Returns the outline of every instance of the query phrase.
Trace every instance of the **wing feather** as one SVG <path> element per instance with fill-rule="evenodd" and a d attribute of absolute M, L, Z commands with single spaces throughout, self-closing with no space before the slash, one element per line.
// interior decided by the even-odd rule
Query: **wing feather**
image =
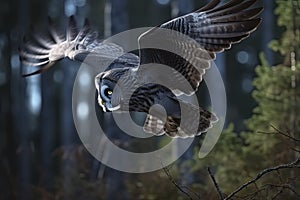
<path fill-rule="evenodd" d="M 186 80 L 174 80 L 174 85 L 173 92 L 178 95 L 183 93 L 190 95 L 196 91 L 200 83 L 205 72 L 209 68 L 210 60 L 215 59 L 215 54 L 230 48 L 232 44 L 237 43 L 248 37 L 257 28 L 261 21 L 257 16 L 262 11 L 263 7 L 249 8 L 258 0 L 250 0 L 246 1 L 240 0 L 232 0 L 220 6 L 220 0 L 213 0 L 212 2 L 200 9 L 192 13 L 179 17 L 152 29 L 141 35 L 139 39 L 140 51 L 140 64 L 157 63 L 167 65 L 179 72 L 188 80 L 193 89 L 179 87 Z M 157 43 L 162 46 L 166 46 L 172 49 L 173 54 L 158 48 L 149 48 L 153 43 Z M 180 33 L 190 38 L 179 37 Z M 165 30 L 169 30 L 169 33 L 163 33 Z M 180 58 L 183 54 L 184 59 Z"/>
<path fill-rule="evenodd" d="M 127 67 L 132 65 L 136 66 L 139 61 L 138 57 L 133 55 L 127 56 L 123 56 L 125 53 L 122 47 L 116 44 L 99 40 L 98 37 L 98 32 L 92 30 L 88 21 L 86 19 L 83 26 L 79 31 L 75 19 L 72 15 L 69 19 L 68 26 L 65 34 L 62 34 L 49 18 L 49 24 L 50 26 L 48 34 L 41 34 L 36 32 L 32 34 L 32 40 L 24 38 L 23 43 L 19 50 L 20 59 L 24 65 L 41 67 L 42 68 L 25 76 L 37 74 L 46 71 L 58 61 L 66 57 L 72 60 L 83 62 L 91 66 L 105 70 L 117 58 L 118 63 L 119 62 L 127 63 Z M 121 68 L 121 65 L 117 66 Z"/>

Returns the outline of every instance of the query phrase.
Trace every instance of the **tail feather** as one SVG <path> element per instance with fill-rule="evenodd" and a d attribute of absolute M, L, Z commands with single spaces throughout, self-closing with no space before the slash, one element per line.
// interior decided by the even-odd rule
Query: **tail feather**
<path fill-rule="evenodd" d="M 40 69 L 31 73 L 22 76 L 29 76 L 41 73 L 49 69 L 54 63 L 63 58 L 66 57 L 66 51 L 73 48 L 75 44 L 71 45 L 74 38 L 76 34 L 77 36 L 76 29 L 76 24 L 74 18 L 70 16 L 66 37 L 59 32 L 57 28 L 53 24 L 49 18 L 49 24 L 50 26 L 48 34 L 42 34 L 33 30 L 32 38 L 29 40 L 24 38 L 23 43 L 19 50 L 20 59 L 23 64 L 29 66 L 37 66 L 41 67 Z"/>
<path fill-rule="evenodd" d="M 76 36 L 77 38 L 78 33 L 77 24 L 75 20 L 74 16 L 71 16 L 69 19 L 67 31 L 66 35 L 67 37 L 67 41 L 71 42 L 71 41 L 75 40 Z"/>
<path fill-rule="evenodd" d="M 167 123 L 171 122 L 174 132 L 178 131 L 177 132 L 178 136 L 176 137 L 192 137 L 200 135 L 206 132 L 212 127 L 213 123 L 216 123 L 218 120 L 217 116 L 213 113 L 202 108 L 186 102 L 182 101 L 180 101 L 181 113 L 181 118 L 175 117 L 170 117 L 170 119 L 168 119 L 166 123 Z M 166 135 L 168 131 L 166 128 Z"/>
<path fill-rule="evenodd" d="M 159 135 L 163 135 L 164 133 L 164 122 L 158 118 L 152 115 L 148 114 L 146 120 L 144 124 L 144 130 L 145 132 L 153 134 L 159 136 Z"/>
<path fill-rule="evenodd" d="M 49 32 L 53 39 L 56 44 L 64 42 L 66 40 L 65 38 L 65 34 L 63 34 L 61 33 L 53 22 L 51 18 L 49 16 L 48 18 L 49 27 Z"/>
<path fill-rule="evenodd" d="M 33 31 L 32 39 L 28 39 L 24 38 L 23 43 L 19 50 L 20 59 L 23 64 L 30 66 L 38 66 L 42 68 L 29 74 L 25 74 L 24 76 L 28 76 L 41 73 L 49 69 L 53 64 L 62 59 L 66 57 L 75 60 L 73 55 L 76 55 L 76 51 L 82 49 L 87 49 L 89 45 L 93 43 L 99 35 L 95 32 L 92 32 L 89 24 L 87 19 L 85 22 L 83 28 L 78 31 L 77 25 L 74 17 L 72 15 L 69 19 L 68 26 L 65 34 L 62 34 L 49 18 L 49 34 L 41 34 L 37 32 Z M 97 41 L 94 46 L 99 45 L 99 41 Z M 90 53 L 90 49 L 86 51 Z"/>
<path fill-rule="evenodd" d="M 67 30 L 63 35 L 49 18 L 49 33 L 43 35 L 39 34 L 34 31 L 30 40 L 24 38 L 23 43 L 19 50 L 20 59 L 23 64 L 30 66 L 37 66 L 42 68 L 29 74 L 25 74 L 24 76 L 29 76 L 41 73 L 47 70 L 58 61 L 66 57 L 72 60 L 83 62 L 93 67 L 96 67 L 102 69 L 101 67 L 107 67 L 114 60 L 124 54 L 123 48 L 116 44 L 104 41 L 98 40 L 98 31 L 92 31 L 88 20 L 86 19 L 82 28 L 79 31 L 75 19 L 72 15 L 69 19 Z M 89 59 L 85 59 L 89 56 Z"/>
<path fill-rule="evenodd" d="M 144 126 L 144 130 L 149 133 L 159 136 L 165 134 L 170 137 L 174 138 L 181 137 L 179 138 L 194 137 L 200 135 L 200 134 L 208 131 L 208 129 L 212 127 L 212 124 L 217 122 L 218 120 L 217 116 L 211 112 L 204 109 L 183 101 L 180 101 L 181 112 L 182 114 L 180 116 L 176 115 L 171 115 L 167 116 L 165 120 L 163 121 L 160 116 L 155 116 L 148 114 Z"/>

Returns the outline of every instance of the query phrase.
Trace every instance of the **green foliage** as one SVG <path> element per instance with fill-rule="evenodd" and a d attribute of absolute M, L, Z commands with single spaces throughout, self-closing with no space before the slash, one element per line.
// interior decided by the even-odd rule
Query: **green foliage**
<path fill-rule="evenodd" d="M 271 49 L 275 51 L 279 51 L 282 55 L 287 56 L 289 55 L 290 51 L 292 51 L 295 46 L 299 45 L 300 42 L 299 31 L 295 33 L 295 28 L 299 28 L 300 16 L 300 9 L 295 9 L 295 8 L 299 7 L 300 3 L 299 0 L 286 0 L 288 1 L 277 0 L 277 6 L 274 13 L 278 15 L 278 25 L 284 28 L 285 30 L 282 36 L 279 40 L 273 40 L 270 44 Z"/>
<path fill-rule="evenodd" d="M 253 117 L 248 120 L 247 123 L 248 128 L 253 131 L 262 130 L 270 130 L 270 123 L 280 129 L 287 130 L 288 132 L 289 122 L 295 117 L 291 114 L 299 109 L 299 104 L 294 102 L 299 102 L 300 95 L 300 91 L 299 87 L 292 87 L 292 82 L 295 82 L 296 86 L 300 84 L 300 65 L 298 64 L 295 71 L 291 70 L 290 66 L 280 65 L 270 67 L 267 63 L 262 53 L 261 56 L 261 60 L 262 64 L 256 68 L 256 72 L 258 77 L 253 81 L 253 85 L 257 88 L 253 93 L 253 98 L 258 102 L 258 106 L 253 111 Z M 299 124 L 300 117 L 295 119 L 297 124 Z M 293 80 L 295 77 L 295 81 Z"/>
<path fill-rule="evenodd" d="M 278 25 L 283 26 L 284 30 L 281 38 L 270 43 L 271 50 L 278 51 L 284 58 L 283 62 L 275 66 L 270 66 L 263 53 L 260 54 L 261 65 L 256 67 L 256 72 L 257 76 L 253 82 L 255 89 L 252 94 L 258 105 L 254 108 L 252 117 L 245 122 L 248 130 L 239 134 L 235 133 L 233 125 L 224 130 L 215 148 L 206 158 L 199 160 L 196 152 L 194 160 L 188 163 L 192 166 L 191 173 L 200 174 L 198 181 L 202 180 L 201 189 L 208 191 L 215 190 L 208 175 L 203 175 L 209 165 L 215 172 L 215 177 L 223 193 L 227 195 L 235 190 L 239 186 L 254 178 L 258 173 L 267 168 L 294 161 L 296 157 L 299 157 L 299 153 L 290 148 L 299 149 L 300 145 L 298 141 L 289 138 L 283 135 L 286 134 L 295 138 L 300 138 L 300 103 L 300 62 L 299 58 L 300 36 L 300 31 L 299 27 L 300 23 L 300 9 L 296 9 L 291 5 L 294 3 L 300 5 L 300 1 L 296 0 L 288 0 L 286 1 L 278 0 L 275 12 L 278 16 Z M 273 185 L 279 186 L 284 184 L 295 185 L 300 185 L 299 179 L 300 173 L 299 169 L 289 169 L 267 175 L 248 187 L 239 194 L 238 197 L 257 199 L 272 199 L 280 190 Z M 292 192 L 288 190 L 283 190 L 277 198 L 284 197 L 293 199 L 296 195 Z M 292 51 L 296 54 L 296 60 L 292 60 Z M 299 188 L 294 191 L 300 192 Z"/>
<path fill-rule="evenodd" d="M 265 58 L 263 53 L 260 54 L 261 65 L 256 68 L 257 78 L 252 82 L 256 89 L 253 93 L 253 97 L 259 105 L 253 110 L 253 115 L 246 123 L 250 132 L 265 131 L 275 131 L 270 125 L 274 126 L 288 134 L 292 134 L 294 137 L 299 136 L 298 130 L 300 130 L 300 118 L 297 114 L 300 105 L 296 103 L 300 101 L 300 64 L 299 55 L 300 39 L 299 35 L 300 29 L 300 16 L 298 15 L 300 12 L 299 6 L 300 2 L 299 0 L 293 0 L 283 1 L 277 0 L 277 5 L 275 12 L 278 16 L 278 25 L 284 27 L 285 30 L 280 39 L 272 41 L 270 45 L 274 51 L 279 51 L 285 58 L 284 62 L 275 66 L 270 66 Z M 281 141 L 275 142 L 269 141 L 266 145 L 268 150 L 277 145 Z M 291 56 L 294 52 L 295 57 Z"/>

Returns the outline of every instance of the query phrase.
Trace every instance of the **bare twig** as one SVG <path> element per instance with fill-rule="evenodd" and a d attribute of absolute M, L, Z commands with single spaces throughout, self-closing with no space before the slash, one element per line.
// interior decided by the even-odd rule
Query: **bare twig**
<path fill-rule="evenodd" d="M 281 183 L 283 183 L 283 180 L 281 175 L 279 171 L 277 170 L 276 169 L 277 176 L 278 176 Z"/>
<path fill-rule="evenodd" d="M 239 187 L 224 199 L 225 200 L 231 199 L 234 196 L 245 188 L 251 184 L 255 183 L 258 180 L 265 175 L 271 172 L 276 171 L 281 169 L 294 168 L 300 168 L 300 157 L 294 161 L 290 163 L 276 166 L 274 167 L 268 168 L 262 171 L 253 179 L 247 182 Z"/>
<path fill-rule="evenodd" d="M 184 188 L 195 195 L 198 199 L 201 199 L 199 194 L 193 190 L 189 187 L 186 186 L 182 186 L 182 188 Z"/>
<path fill-rule="evenodd" d="M 200 198 L 199 194 L 194 191 L 190 188 L 186 186 L 182 186 L 177 183 L 174 179 L 170 172 L 168 167 L 164 165 L 161 159 L 160 159 L 162 167 L 165 173 L 169 179 L 172 183 L 179 191 L 186 195 L 189 199 L 193 200 L 193 199 L 189 193 L 183 190 L 185 189 L 190 192 L 194 194 L 197 198 L 197 199 L 201 199 Z"/>
<path fill-rule="evenodd" d="M 193 200 L 193 199 L 189 193 L 183 190 L 181 186 L 175 181 L 170 173 L 169 169 L 167 167 L 163 167 L 163 169 L 169 179 L 172 183 L 178 190 L 184 194 L 191 200 Z"/>
<path fill-rule="evenodd" d="M 257 197 L 257 194 L 265 190 L 266 190 L 266 188 L 263 188 L 259 189 L 249 194 L 239 197 L 237 197 L 243 200 L 249 199 L 253 199 Z"/>
<path fill-rule="evenodd" d="M 300 197 L 300 194 L 296 191 L 294 189 L 290 184 L 283 184 L 279 185 L 273 184 L 267 184 L 263 187 L 269 187 L 280 188 L 281 194 L 284 190 L 284 189 L 288 190 L 295 194 L 296 196 Z M 276 197 L 276 193 L 273 197 L 275 199 Z"/>
<path fill-rule="evenodd" d="M 290 187 L 286 187 L 296 195 L 299 197 L 300 197 L 300 194 L 296 191 L 295 191 L 293 187 L 289 186 Z"/>
<path fill-rule="evenodd" d="M 272 198 L 272 200 L 275 200 L 279 195 L 283 193 L 283 189 L 285 188 L 281 188 Z"/>
<path fill-rule="evenodd" d="M 292 140 L 296 142 L 300 142 L 300 139 L 294 137 L 286 133 L 285 133 L 274 126 L 273 125 L 269 125 L 277 132 L 271 132 L 261 131 L 257 131 L 257 133 L 264 134 L 279 134 Z"/>
<path fill-rule="evenodd" d="M 276 131 L 278 131 L 276 132 L 288 138 L 297 142 L 300 142 L 300 139 L 298 139 L 287 134 L 275 127 L 276 126 L 271 125 L 272 128 Z"/>
<path fill-rule="evenodd" d="M 220 188 L 217 182 L 216 181 L 214 176 L 211 171 L 209 167 L 208 168 L 208 172 L 211 178 L 218 193 L 221 200 L 223 200 L 223 196 Z"/>
<path fill-rule="evenodd" d="M 296 142 L 300 142 L 300 140 L 293 137 L 287 134 L 278 132 L 268 132 L 262 131 L 258 131 L 255 133 L 266 134 L 273 134 L 271 135 L 279 134 L 284 136 Z"/>
<path fill-rule="evenodd" d="M 300 153 L 300 150 L 296 149 L 291 147 L 292 150 L 296 152 Z"/>
<path fill-rule="evenodd" d="M 257 193 L 256 197 L 257 196 L 259 196 L 261 192 L 261 190 L 258 186 L 256 182 L 253 183 Z M 254 195 L 253 198 L 255 197 Z"/>

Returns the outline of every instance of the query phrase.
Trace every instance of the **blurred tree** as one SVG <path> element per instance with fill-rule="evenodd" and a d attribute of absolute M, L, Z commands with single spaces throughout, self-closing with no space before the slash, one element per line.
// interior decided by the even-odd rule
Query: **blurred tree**
<path fill-rule="evenodd" d="M 248 136 L 247 142 L 256 145 L 256 149 L 262 152 L 268 152 L 269 159 L 270 163 L 284 163 L 299 157 L 299 153 L 292 149 L 297 149 L 300 145 L 296 138 L 300 138 L 300 114 L 299 116 L 300 106 L 298 103 L 300 99 L 300 48 L 300 0 L 295 0 L 283 1 L 277 0 L 277 7 L 274 13 L 278 14 L 278 25 L 284 27 L 284 31 L 281 38 L 270 43 L 271 49 L 280 53 L 283 58 L 283 63 L 277 65 L 272 67 L 268 64 L 262 53 L 261 56 L 261 65 L 256 68 L 258 77 L 254 81 L 254 85 L 257 89 L 253 93 L 254 99 L 258 102 L 258 106 L 254 110 L 254 114 L 247 122 L 247 126 L 252 132 L 261 130 L 265 132 L 276 133 L 273 137 L 267 134 L 263 135 L 258 135 Z M 296 172 L 293 168 L 285 177 L 291 179 L 292 188 L 295 188 L 295 178 L 300 176 L 299 168 Z M 268 139 L 268 143 L 264 142 Z M 269 163 L 263 162 L 267 165 Z"/>
<path fill-rule="evenodd" d="M 206 192 L 212 190 L 213 185 L 207 185 L 208 176 L 201 173 L 208 166 L 212 166 L 216 173 L 216 178 L 223 192 L 228 195 L 234 189 L 257 176 L 258 173 L 273 166 L 278 166 L 282 164 L 289 163 L 299 158 L 300 136 L 300 115 L 298 114 L 300 106 L 298 102 L 300 101 L 300 57 L 299 53 L 300 41 L 300 19 L 299 15 L 300 11 L 300 0 L 295 0 L 283 1 L 277 0 L 277 7 L 274 12 L 278 15 L 278 25 L 285 27 L 281 39 L 270 42 L 270 46 L 273 51 L 279 51 L 282 56 L 282 63 L 275 66 L 270 66 L 262 53 L 260 56 L 261 65 L 256 68 L 257 77 L 253 83 L 255 87 L 253 96 L 258 105 L 253 111 L 253 116 L 245 122 L 248 130 L 240 135 L 233 132 L 233 126 L 230 126 L 222 135 L 219 142 L 213 152 L 204 159 L 198 161 L 196 156 L 194 161 L 190 161 L 194 174 L 199 174 L 195 178 Z M 287 198 L 292 199 L 299 197 L 300 171 L 299 167 L 279 170 L 260 179 L 239 194 L 239 197 L 247 199 L 256 198 L 262 199 Z"/>
<path fill-rule="evenodd" d="M 254 99 L 258 102 L 258 106 L 254 110 L 254 114 L 247 122 L 247 127 L 253 132 L 261 130 L 275 132 L 274 127 L 289 135 L 294 138 L 299 137 L 300 125 L 300 117 L 298 114 L 300 105 L 296 103 L 300 101 L 300 58 L 299 54 L 300 44 L 300 19 L 299 15 L 300 11 L 300 0 L 295 0 L 283 1 L 277 0 L 278 5 L 275 11 L 278 16 L 278 25 L 283 26 L 285 30 L 280 39 L 272 41 L 270 44 L 271 49 L 275 51 L 279 51 L 283 58 L 283 63 L 271 67 L 266 60 L 263 54 L 261 54 L 261 65 L 256 68 L 256 71 L 258 76 L 253 83 L 256 89 L 253 93 Z M 259 135 L 260 138 L 261 148 L 266 148 L 264 138 L 269 140 L 270 148 L 274 148 L 273 153 L 277 150 L 278 154 L 273 156 L 274 160 L 278 162 L 291 159 L 291 154 L 288 147 L 296 147 L 291 143 L 285 144 L 275 136 L 272 140 L 268 135 Z"/>
<path fill-rule="evenodd" d="M 257 56 L 260 52 L 264 50 L 268 43 L 267 44 L 269 38 L 275 38 L 271 31 L 274 23 L 270 24 L 274 20 L 274 15 L 272 6 L 272 2 L 266 0 L 264 1 L 257 1 L 257 5 L 268 6 L 268 8 L 264 10 L 261 16 L 263 18 L 262 23 L 254 33 L 248 38 L 241 43 L 233 45 L 230 51 L 226 51 L 218 55 L 221 59 L 217 58 L 216 63 L 221 73 L 225 75 L 224 81 L 226 86 L 226 92 L 228 101 L 227 121 L 235 123 L 235 130 L 240 132 L 246 128 L 243 122 L 247 118 L 251 117 L 252 109 L 256 106 L 255 102 L 251 97 L 251 93 L 253 89 L 252 81 L 255 75 L 255 71 L 254 68 L 259 64 L 259 60 Z M 264 27 L 268 27 L 270 29 L 265 29 Z M 221 57 L 223 53 L 224 58 Z"/>
<path fill-rule="evenodd" d="M 104 22 L 105 28 L 104 32 L 106 37 L 113 35 L 126 30 L 129 28 L 129 24 L 127 10 L 127 0 L 107 0 L 105 7 L 105 15 L 106 17 Z M 107 182 L 106 186 L 106 194 L 105 199 L 124 199 L 124 200 L 128 199 L 128 195 L 124 183 L 124 173 L 110 168 L 101 164 L 99 172 L 100 172 L 99 176 L 102 177 L 101 173 L 105 168 L 105 174 Z M 107 135 L 110 139 L 114 141 L 118 141 L 119 143 L 124 144 L 129 138 L 129 136 L 118 129 L 118 127 L 113 118 L 112 113 L 105 113 L 102 114 L 104 126 L 104 130 Z M 105 158 L 109 159 L 109 151 L 104 152 Z"/>

